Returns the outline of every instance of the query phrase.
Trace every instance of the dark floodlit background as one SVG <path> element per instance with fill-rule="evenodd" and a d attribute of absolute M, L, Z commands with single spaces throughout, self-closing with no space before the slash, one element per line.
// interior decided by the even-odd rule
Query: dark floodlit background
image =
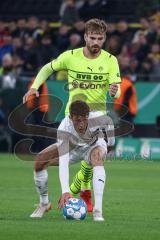
<path fill-rule="evenodd" d="M 117 138 L 115 151 L 117 156 L 124 156 L 130 154 L 139 157 L 151 157 L 154 159 L 160 159 L 160 106 L 160 16 L 159 1 L 157 0 L 91 0 L 64 1 L 42 0 L 7 0 L 1 1 L 0 14 L 0 152 L 13 152 L 15 144 L 25 136 L 14 132 L 8 127 L 8 116 L 18 105 L 22 103 L 22 97 L 29 87 L 40 68 L 65 50 L 77 48 L 83 46 L 84 21 L 94 17 L 104 19 L 108 24 L 107 39 L 104 48 L 118 58 L 125 91 L 120 103 L 126 105 L 129 109 L 129 115 L 128 119 L 134 123 L 135 129 L 133 133 L 121 138 Z M 53 74 L 48 81 L 40 89 L 40 93 L 47 94 L 53 94 L 61 99 L 64 105 L 62 109 L 51 101 L 49 97 L 46 101 L 49 107 L 43 106 L 29 117 L 28 123 L 41 124 L 42 115 L 46 112 L 46 121 L 50 121 L 50 127 L 57 127 L 64 115 L 64 109 L 68 98 L 67 85 L 67 76 L 66 72 L 63 71 Z M 33 151 L 39 151 L 53 141 L 43 138 L 33 137 L 36 142 L 33 147 Z M 25 106 L 28 110 L 33 108 L 32 102 Z M 130 81 L 126 83 L 126 77 Z M 36 103 L 41 105 L 43 101 Z M 56 119 L 57 110 L 59 114 Z M 131 97 L 134 91 L 134 98 Z M 135 100 L 137 97 L 137 104 Z"/>

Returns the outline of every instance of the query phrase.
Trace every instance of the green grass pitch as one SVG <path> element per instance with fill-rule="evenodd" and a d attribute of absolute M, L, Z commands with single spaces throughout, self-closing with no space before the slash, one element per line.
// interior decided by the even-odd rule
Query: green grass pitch
<path fill-rule="evenodd" d="M 49 168 L 49 189 L 50 199 L 53 204 L 53 210 L 46 214 L 43 219 L 36 220 L 28 218 L 34 209 L 34 204 L 38 202 L 38 197 L 34 187 L 33 176 L 33 163 L 29 162 L 25 162 L 17 159 L 12 155 L 0 155 L 0 239 L 5 240 L 51 240 L 71 239 L 80 240 L 106 240 L 134 240 L 156 240 L 160 239 L 160 162 L 152 161 L 114 161 L 106 162 L 105 166 L 107 170 L 107 182 L 104 197 L 104 212 L 105 222 L 92 222 L 92 214 L 88 214 L 86 220 L 82 221 L 68 221 L 63 218 L 61 211 L 57 209 L 57 203 L 60 196 L 60 188 L 58 174 L 58 167 L 53 167 Z M 79 168 L 80 164 L 76 164 L 70 167 L 70 172 L 72 176 Z"/>

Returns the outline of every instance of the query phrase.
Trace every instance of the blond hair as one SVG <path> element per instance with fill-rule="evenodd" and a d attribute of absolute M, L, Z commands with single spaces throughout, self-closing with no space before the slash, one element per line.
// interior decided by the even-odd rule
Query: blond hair
<path fill-rule="evenodd" d="M 99 34 L 103 33 L 106 33 L 107 29 L 107 25 L 104 20 L 96 19 L 98 18 L 94 18 L 89 20 L 85 23 L 85 32 L 86 34 L 90 32 L 91 33 L 101 33 Z"/>

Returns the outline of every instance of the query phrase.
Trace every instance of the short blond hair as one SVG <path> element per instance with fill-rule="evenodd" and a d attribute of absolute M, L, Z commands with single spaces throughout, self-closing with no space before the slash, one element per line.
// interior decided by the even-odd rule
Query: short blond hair
<path fill-rule="evenodd" d="M 96 19 L 98 18 L 94 18 L 89 20 L 85 23 L 85 32 L 86 34 L 90 32 L 93 33 L 93 32 L 96 33 L 101 33 L 99 34 L 103 33 L 106 33 L 107 31 L 107 25 L 105 21 L 104 20 Z"/>

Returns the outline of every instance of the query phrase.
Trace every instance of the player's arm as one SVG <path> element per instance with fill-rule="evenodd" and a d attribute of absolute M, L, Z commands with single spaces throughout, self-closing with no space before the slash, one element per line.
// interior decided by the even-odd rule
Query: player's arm
<path fill-rule="evenodd" d="M 65 131 L 67 127 L 66 125 L 65 118 L 61 123 L 58 129 L 57 134 L 58 145 L 59 159 L 59 177 L 62 191 L 62 195 L 60 199 L 58 204 L 58 208 L 62 208 L 71 196 L 72 197 L 70 193 L 69 180 L 69 136 L 67 131 Z"/>
<path fill-rule="evenodd" d="M 70 194 L 69 181 L 69 153 L 64 154 L 66 155 L 60 156 L 59 157 L 59 177 L 61 185 L 62 193 L 62 195 L 58 203 L 58 208 L 60 208 L 64 207 L 64 204 L 68 202 L 69 198 L 74 197 Z"/>
<path fill-rule="evenodd" d="M 107 137 L 107 146 L 112 149 L 115 144 L 115 130 L 113 121 L 111 117 L 110 116 L 106 116 L 107 120 L 106 118 L 107 122 L 107 127 L 106 131 Z"/>
<path fill-rule="evenodd" d="M 31 95 L 36 95 L 37 98 L 39 95 L 39 94 L 38 90 L 41 85 L 46 81 L 53 72 L 66 69 L 66 65 L 68 54 L 68 52 L 64 52 L 64 53 L 60 55 L 57 59 L 55 59 L 49 63 L 48 63 L 41 68 L 29 90 L 24 96 L 23 99 L 23 103 L 25 103 Z"/>
<path fill-rule="evenodd" d="M 39 97 L 39 93 L 38 90 L 39 88 L 44 82 L 53 72 L 52 68 L 51 67 L 51 63 L 47 63 L 49 64 L 44 65 L 39 72 L 36 77 L 33 83 L 28 91 L 24 96 L 23 99 L 23 103 L 25 103 L 28 99 L 30 96 L 35 95 L 37 97 Z"/>
<path fill-rule="evenodd" d="M 64 205 L 68 200 L 71 197 L 69 185 L 69 155 L 68 153 L 64 155 L 59 157 L 59 177 L 62 191 L 62 195 L 60 199 L 58 204 L 58 208 L 60 208 L 64 207 Z"/>
<path fill-rule="evenodd" d="M 115 98 L 119 98 L 121 93 L 120 85 L 121 81 L 119 67 L 118 61 L 117 61 L 116 57 L 112 56 L 111 55 L 110 62 L 109 79 L 109 93 L 111 97 Z"/>
<path fill-rule="evenodd" d="M 114 124 L 112 118 L 108 115 L 104 115 L 103 118 L 104 123 L 101 125 L 105 125 L 104 126 L 102 129 L 102 130 L 104 137 L 105 141 L 106 139 L 107 145 L 107 152 L 111 152 L 109 151 L 113 150 L 113 148 L 115 144 L 115 131 Z"/>

